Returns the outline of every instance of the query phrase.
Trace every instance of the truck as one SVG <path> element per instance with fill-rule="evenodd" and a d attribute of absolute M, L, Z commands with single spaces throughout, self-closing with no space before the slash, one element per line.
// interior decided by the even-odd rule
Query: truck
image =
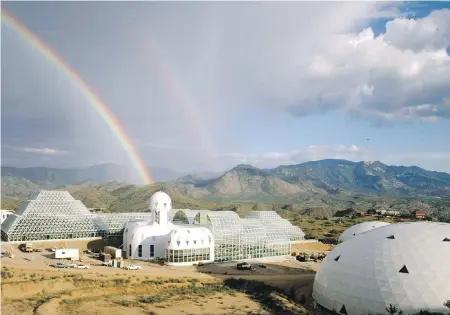
<path fill-rule="evenodd" d="M 236 266 L 238 270 L 253 270 L 253 268 L 249 263 L 245 262 L 241 262 L 236 264 L 238 265 Z"/>
<path fill-rule="evenodd" d="M 116 258 L 121 258 L 122 256 L 122 250 L 111 246 L 105 246 L 104 248 L 104 252 L 105 254 L 109 254 L 113 259 Z"/>
<path fill-rule="evenodd" d="M 28 252 L 33 252 L 33 248 L 32 243 L 26 243 L 25 246 L 25 251 Z"/>
<path fill-rule="evenodd" d="M 79 250 L 78 248 L 72 249 L 67 249 L 69 248 L 63 249 L 58 248 L 55 252 L 55 258 L 57 259 L 61 259 L 80 260 L 79 257 Z"/>

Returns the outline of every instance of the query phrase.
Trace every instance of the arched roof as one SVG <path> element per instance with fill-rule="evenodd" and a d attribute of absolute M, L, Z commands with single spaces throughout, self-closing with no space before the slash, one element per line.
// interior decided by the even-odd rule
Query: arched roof
<path fill-rule="evenodd" d="M 250 211 L 247 216 L 247 218 L 257 219 L 264 225 L 269 241 L 274 242 L 280 242 L 280 243 L 303 239 L 305 233 L 298 227 L 292 225 L 288 220 L 281 218 L 277 212 L 273 211 Z"/>
<path fill-rule="evenodd" d="M 341 234 L 339 238 L 339 242 L 342 242 L 347 240 L 351 238 L 356 235 L 360 234 L 373 229 L 384 226 L 389 225 L 390 223 L 378 221 L 371 221 L 369 222 L 363 222 L 352 226 L 347 229 Z"/>
<path fill-rule="evenodd" d="M 244 218 L 240 220 L 242 221 L 244 237 L 244 242 L 248 245 L 261 244 L 266 244 L 268 240 L 267 239 L 267 233 L 265 227 L 262 222 L 257 219 L 251 218 Z"/>
<path fill-rule="evenodd" d="M 170 234 L 170 242 L 168 248 L 171 249 L 182 249 L 199 248 L 214 247 L 214 239 L 211 232 L 208 228 L 204 227 L 185 226 L 177 226 Z"/>
<path fill-rule="evenodd" d="M 313 289 L 313 296 L 317 303 L 330 310 L 336 310 L 349 315 L 370 314 L 378 314 L 385 313 L 385 308 L 391 304 L 401 310 L 406 314 L 416 313 L 420 310 L 445 313 L 449 310 L 442 304 L 449 299 L 450 287 L 450 251 L 450 224 L 433 222 L 413 222 L 392 224 L 371 230 L 350 239 L 338 245 L 327 255 L 316 274 Z"/>
<path fill-rule="evenodd" d="M 194 220 L 195 216 L 202 210 L 181 209 L 171 209 L 169 212 L 169 221 L 180 221 L 184 223 L 185 224 L 194 224 Z"/>

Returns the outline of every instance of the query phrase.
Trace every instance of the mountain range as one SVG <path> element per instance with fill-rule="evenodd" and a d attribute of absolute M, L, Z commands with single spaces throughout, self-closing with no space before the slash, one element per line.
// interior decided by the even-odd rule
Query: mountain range
<path fill-rule="evenodd" d="M 345 160 L 328 160 L 312 161 L 294 165 L 285 165 L 270 169 L 261 169 L 248 165 L 239 165 L 218 176 L 211 173 L 205 174 L 189 174 L 182 176 L 178 172 L 165 168 L 152 168 L 152 176 L 159 182 L 164 182 L 173 189 L 184 195 L 195 198 L 230 198 L 243 200 L 257 196 L 262 197 L 283 197 L 303 195 L 338 195 L 348 193 L 360 193 L 393 196 L 432 196 L 443 197 L 450 196 L 450 174 L 442 172 L 429 171 L 415 166 L 408 167 L 402 166 L 389 166 L 378 161 L 370 162 L 353 162 Z M 2 196 L 26 198 L 40 189 L 52 189 L 60 187 L 79 186 L 84 187 L 112 182 L 129 183 L 135 183 L 136 179 L 131 170 L 124 166 L 112 164 L 103 164 L 85 168 L 73 169 L 60 169 L 39 167 L 21 168 L 2 166 Z"/>
<path fill-rule="evenodd" d="M 111 164 L 95 166 L 83 169 L 63 169 L 2 167 L 2 209 L 15 209 L 22 200 L 33 198 L 41 189 L 61 189 L 69 191 L 75 198 L 81 200 L 88 208 L 101 208 L 105 211 L 120 212 L 147 211 L 147 199 L 155 190 L 163 190 L 170 194 L 175 208 L 230 210 L 243 214 L 250 210 L 274 210 L 288 213 L 321 217 L 333 215 L 337 210 L 356 209 L 364 210 L 373 209 L 394 209 L 400 211 L 422 210 L 428 213 L 450 214 L 450 174 L 425 170 L 419 167 L 389 166 L 379 162 L 354 162 L 343 160 L 322 160 L 293 165 L 285 165 L 270 169 L 261 169 L 248 165 L 239 165 L 220 175 L 206 174 L 186 174 L 174 179 L 175 172 L 165 172 L 169 180 L 149 186 L 131 184 L 126 178 L 132 178 L 130 170 L 125 167 Z"/>
<path fill-rule="evenodd" d="M 388 166 L 378 161 L 370 162 L 353 162 L 345 160 L 329 160 L 313 161 L 295 165 L 285 165 L 270 169 L 259 169 L 250 165 L 239 165 L 216 178 L 208 180 L 186 176 L 171 183 L 180 192 L 195 197 L 215 196 L 220 197 L 240 197 L 244 200 L 250 196 L 284 196 L 309 195 L 337 195 L 349 193 L 360 193 L 387 196 L 430 196 L 443 197 L 450 196 L 450 173 L 429 171 L 415 166 L 408 167 L 402 166 Z"/>

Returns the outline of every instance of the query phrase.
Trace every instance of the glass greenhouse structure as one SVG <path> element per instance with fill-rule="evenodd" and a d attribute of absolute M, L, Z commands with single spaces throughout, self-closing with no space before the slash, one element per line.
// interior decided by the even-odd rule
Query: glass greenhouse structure
<path fill-rule="evenodd" d="M 9 216 L 3 223 L 1 227 L 1 240 L 8 241 L 47 240 L 56 239 L 69 239 L 112 236 L 121 234 L 126 223 L 134 219 L 151 220 L 151 213 L 116 213 L 112 214 L 98 213 L 92 213 L 85 207 L 81 201 L 75 199 L 66 191 L 41 191 L 34 200 L 29 200 L 21 204 L 14 214 Z"/>
<path fill-rule="evenodd" d="M 81 201 L 75 199 L 66 191 L 41 191 L 35 199 L 24 202 L 15 213 L 7 218 L 1 226 L 1 236 L 3 241 L 21 241 L 88 238 L 97 237 L 122 236 L 126 224 L 131 221 L 152 221 L 152 212 L 132 213 L 93 213 L 83 205 Z M 289 221 L 282 218 L 274 211 L 251 211 L 247 216 L 242 218 L 232 211 L 191 210 L 187 209 L 171 209 L 168 214 L 168 220 L 177 225 L 190 225 L 207 227 L 212 233 L 214 240 L 214 260 L 218 262 L 233 261 L 247 259 L 290 255 L 291 249 L 291 242 L 303 240 L 305 235 L 301 229 L 292 225 Z"/>
<path fill-rule="evenodd" d="M 235 212 L 229 211 L 220 211 L 177 209 L 172 209 L 169 213 L 169 219 L 176 224 L 190 224 L 206 226 L 211 229 L 215 242 L 215 250 L 214 254 L 216 262 L 233 261 L 254 258 L 258 258 L 290 255 L 290 242 L 303 240 L 305 233 L 299 228 L 292 225 L 289 221 L 282 218 L 274 211 L 251 211 L 246 218 L 240 218 Z"/>

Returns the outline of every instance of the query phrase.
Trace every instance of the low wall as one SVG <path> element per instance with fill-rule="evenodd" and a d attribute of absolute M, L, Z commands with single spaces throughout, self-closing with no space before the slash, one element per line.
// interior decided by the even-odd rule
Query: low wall
<path fill-rule="evenodd" d="M 291 244 L 297 244 L 310 243 L 314 243 L 319 242 L 319 241 L 315 239 L 311 239 L 309 240 L 305 240 L 295 241 L 291 241 Z"/>

